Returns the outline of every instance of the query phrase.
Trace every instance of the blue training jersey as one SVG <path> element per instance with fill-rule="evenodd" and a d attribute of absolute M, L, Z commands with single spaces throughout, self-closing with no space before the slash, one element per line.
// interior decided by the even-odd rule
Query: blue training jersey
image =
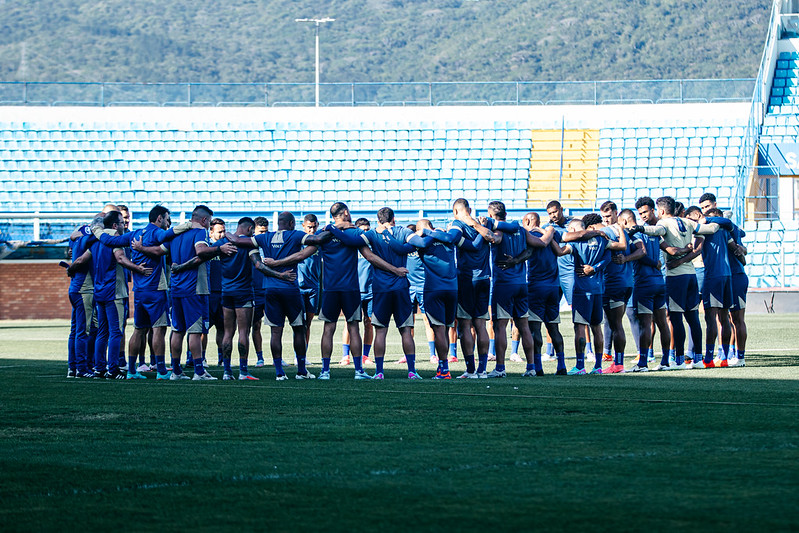
<path fill-rule="evenodd" d="M 171 291 L 173 297 L 186 297 L 196 295 L 209 295 L 209 277 L 207 269 L 207 262 L 202 262 L 195 268 L 186 269 L 171 276 Z M 201 228 L 193 228 L 177 236 L 167 244 L 171 254 L 173 263 L 182 264 L 197 256 L 196 248 L 199 243 L 209 244 L 207 229 Z"/>
<path fill-rule="evenodd" d="M 657 264 L 660 260 L 661 254 L 660 246 L 661 238 L 656 236 L 650 236 L 643 233 L 638 233 L 631 237 L 631 243 L 642 242 L 646 253 L 645 257 L 631 263 L 633 267 L 634 286 L 640 288 L 665 286 L 665 280 L 661 269 L 657 268 Z"/>
<path fill-rule="evenodd" d="M 550 287 L 558 284 L 558 258 L 550 245 L 543 248 L 532 248 L 532 254 L 527 263 L 527 279 L 529 287 L 544 286 Z M 553 235 L 553 240 L 559 244 L 561 241 L 561 236 L 557 231 Z M 543 232 L 539 231 L 532 231 L 531 234 L 539 238 L 543 237 Z"/>
<path fill-rule="evenodd" d="M 741 274 L 745 274 L 744 264 L 733 254 L 728 253 L 730 269 L 732 275 Z M 732 239 L 738 245 L 742 245 L 742 240 L 746 232 L 736 225 L 734 225 L 733 230 L 729 232 Z"/>
<path fill-rule="evenodd" d="M 491 278 L 491 250 L 490 246 L 482 246 L 476 250 L 465 249 L 459 245 L 457 249 L 457 267 L 459 276 L 470 277 L 474 281 Z M 464 237 L 468 241 L 474 241 L 479 234 L 477 230 L 459 220 L 454 220 L 452 226 L 460 229 Z"/>
<path fill-rule="evenodd" d="M 625 289 L 629 288 L 633 286 L 633 275 L 632 264 L 629 263 L 619 264 L 610 261 L 607 265 L 604 272 L 604 286 L 606 291 Z M 601 230 L 609 237 L 610 242 L 619 242 L 619 237 L 614 229 L 617 228 L 606 227 Z M 612 255 L 622 253 L 625 255 L 630 255 L 632 248 L 632 244 L 628 237 L 627 242 L 627 247 L 624 252 L 611 252 Z"/>
<path fill-rule="evenodd" d="M 523 229 L 514 233 L 503 233 L 501 241 L 497 244 L 492 245 L 492 256 L 493 260 L 492 277 L 494 284 L 518 285 L 525 285 L 527 281 L 526 276 L 526 264 L 523 262 L 506 269 L 499 268 L 495 263 L 509 257 L 514 257 L 525 251 L 527 247 L 526 235 Z M 489 218 L 489 228 L 495 227 L 496 222 Z"/>
<path fill-rule="evenodd" d="M 298 281 L 300 289 L 305 290 L 319 290 L 320 279 L 321 275 L 321 254 L 317 251 L 311 256 L 307 258 L 301 263 L 297 265 Z"/>
<path fill-rule="evenodd" d="M 372 290 L 373 292 L 373 280 L 374 270 L 370 262 L 359 254 L 358 259 L 358 270 L 359 288 L 361 295 L 361 299 L 365 300 L 373 298 Z"/>
<path fill-rule="evenodd" d="M 148 292 L 163 291 L 169 288 L 167 276 L 165 268 L 165 256 L 154 258 L 142 253 L 132 250 L 130 260 L 136 264 L 144 264 L 145 267 L 152 268 L 154 272 L 149 276 L 143 276 L 135 272 L 132 273 L 134 291 L 139 292 Z M 162 245 L 163 237 L 167 232 L 150 222 L 146 227 L 133 232 L 133 240 L 141 239 L 142 245 L 146 247 L 161 246 L 165 249 L 167 248 Z"/>
<path fill-rule="evenodd" d="M 92 261 L 91 274 L 94 285 L 94 296 L 96 301 L 105 302 L 116 299 L 128 297 L 127 284 L 124 273 L 124 269 L 118 263 L 114 255 L 114 248 L 105 245 L 99 241 L 95 241 L 91 246 Z"/>
<path fill-rule="evenodd" d="M 364 232 L 357 228 L 350 228 L 343 230 L 330 225 L 319 231 L 330 230 L 333 235 L 332 239 L 321 247 L 323 266 L 323 277 L 322 282 L 326 291 L 361 291 L 358 277 L 358 250 L 362 247 L 368 245 L 368 239 L 364 236 Z"/>
<path fill-rule="evenodd" d="M 415 234 L 408 243 L 414 244 L 420 240 L 418 248 L 419 257 L 425 268 L 425 279 L 424 292 L 439 291 L 457 291 L 457 270 L 455 262 L 455 244 L 441 240 L 446 234 L 440 231 L 435 231 L 422 238 Z"/>
<path fill-rule="evenodd" d="M 276 260 L 283 259 L 302 250 L 304 243 L 308 236 L 305 232 L 296 230 L 280 230 L 273 232 L 268 232 L 253 237 L 253 241 L 259 246 L 262 256 L 271 258 Z M 282 290 L 299 291 L 299 283 L 297 279 L 293 281 L 284 281 L 272 276 L 263 276 L 263 287 L 265 291 L 275 291 Z M 279 272 L 297 272 L 298 266 L 296 265 L 274 269 Z"/>
<path fill-rule="evenodd" d="M 425 281 L 425 270 L 424 265 L 419 256 L 418 250 L 408 254 L 407 259 L 406 267 L 408 270 L 407 279 L 410 286 L 419 289 L 423 289 Z"/>
<path fill-rule="evenodd" d="M 90 274 L 91 267 L 90 267 L 74 274 L 70 282 L 69 288 L 69 292 L 89 294 L 93 293 L 94 287 L 91 272 Z M 72 250 L 72 255 L 73 261 L 83 255 L 91 246 L 97 240 L 90 234 L 81 236 L 81 237 L 74 241 L 70 241 L 69 245 Z"/>
<path fill-rule="evenodd" d="M 571 286 L 574 282 L 574 258 L 570 253 L 557 258 L 559 270 L 559 279 L 562 286 Z M 556 242 L 561 242 L 564 232 L 565 234 L 568 230 L 567 226 L 570 221 L 568 218 L 563 225 L 549 223 L 542 227 L 545 229 L 551 225 L 555 227 L 555 233 L 562 237 Z"/>
<path fill-rule="evenodd" d="M 407 268 L 408 262 L 408 254 L 416 252 L 414 247 L 406 243 L 407 239 L 413 235 L 409 228 L 399 226 L 394 226 L 386 231 L 390 235 L 380 234 L 374 229 L 368 231 L 364 234 L 369 241 L 372 251 L 379 257 L 393 266 L 400 268 Z M 390 292 L 396 290 L 407 289 L 410 281 L 404 277 L 400 277 L 380 269 L 374 269 L 372 288 L 373 292 Z"/>
<path fill-rule="evenodd" d="M 222 293 L 225 295 L 234 296 L 251 297 L 253 293 L 252 286 L 252 272 L 253 268 L 249 257 L 250 249 L 242 248 L 237 248 L 236 253 L 231 256 L 218 256 L 222 277 L 221 283 Z M 212 243 L 212 247 L 219 247 L 229 242 L 228 238 L 224 237 Z M 244 237 L 242 234 L 238 237 Z"/>
<path fill-rule="evenodd" d="M 603 293 L 604 287 L 604 269 L 610 261 L 610 252 L 607 248 L 608 240 L 598 237 L 594 237 L 584 241 L 570 242 L 569 244 L 573 250 L 574 262 L 574 291 L 586 294 L 599 294 Z M 595 272 L 588 276 L 582 275 L 583 265 L 589 265 L 594 268 Z"/>
<path fill-rule="evenodd" d="M 702 257 L 705 268 L 704 273 L 704 278 L 707 279 L 719 277 L 726 277 L 731 275 L 728 253 L 727 244 L 731 237 L 728 231 L 721 228 L 713 234 L 704 235 L 705 241 L 702 250 Z M 712 217 L 707 217 L 707 223 L 720 222 L 722 218 Z"/>

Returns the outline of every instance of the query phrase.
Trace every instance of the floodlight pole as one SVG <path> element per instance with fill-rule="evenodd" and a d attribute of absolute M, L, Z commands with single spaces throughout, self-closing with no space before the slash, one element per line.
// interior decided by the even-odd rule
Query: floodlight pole
<path fill-rule="evenodd" d="M 320 23 L 336 21 L 334 18 L 324 17 L 326 18 L 301 18 L 295 19 L 295 22 L 313 22 L 315 25 L 315 107 L 319 107 L 320 97 L 320 58 L 319 29 Z"/>

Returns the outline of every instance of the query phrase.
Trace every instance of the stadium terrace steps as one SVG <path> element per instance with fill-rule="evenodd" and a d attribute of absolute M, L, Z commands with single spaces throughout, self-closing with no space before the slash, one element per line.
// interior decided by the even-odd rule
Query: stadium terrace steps
<path fill-rule="evenodd" d="M 559 197 L 564 207 L 591 208 L 596 202 L 599 142 L 599 130 L 549 129 L 549 130 L 532 130 L 532 148 L 530 160 L 530 185 L 527 204 L 529 208 L 543 208 L 551 200 Z"/>

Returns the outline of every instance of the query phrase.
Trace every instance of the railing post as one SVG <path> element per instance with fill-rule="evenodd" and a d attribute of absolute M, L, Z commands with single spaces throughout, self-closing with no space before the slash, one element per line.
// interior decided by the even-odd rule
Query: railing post
<path fill-rule="evenodd" d="M 191 83 L 187 83 L 187 105 L 190 106 L 191 106 Z"/>
<path fill-rule="evenodd" d="M 35 241 L 39 241 L 40 239 L 40 218 L 38 217 L 39 213 L 39 211 L 37 211 L 33 214 L 37 215 L 33 220 L 33 240 Z"/>
<path fill-rule="evenodd" d="M 594 105 L 598 105 L 598 85 L 597 81 L 594 81 L 593 85 L 594 87 Z"/>
<path fill-rule="evenodd" d="M 27 82 L 24 82 L 23 85 L 23 103 L 26 103 L 27 105 Z"/>
<path fill-rule="evenodd" d="M 354 87 L 354 83 L 351 83 L 351 104 L 354 108 L 355 104 Z"/>
<path fill-rule="evenodd" d="M 432 82 L 428 82 L 428 93 L 429 105 L 432 106 L 433 104 L 433 95 Z"/>
<path fill-rule="evenodd" d="M 683 80 L 679 80 L 679 88 L 680 102 L 681 104 L 684 103 L 683 100 Z"/>
<path fill-rule="evenodd" d="M 100 99 L 101 107 L 105 107 L 105 100 L 104 93 L 105 83 L 101 83 L 100 86 Z"/>
<path fill-rule="evenodd" d="M 520 84 L 517 80 L 517 82 L 515 82 L 516 90 L 516 105 L 519 105 L 520 103 Z"/>

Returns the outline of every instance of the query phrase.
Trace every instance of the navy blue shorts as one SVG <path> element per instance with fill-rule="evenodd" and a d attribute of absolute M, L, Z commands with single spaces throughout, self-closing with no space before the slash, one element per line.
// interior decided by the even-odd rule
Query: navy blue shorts
<path fill-rule="evenodd" d="M 424 294 L 423 287 L 420 287 L 411 285 L 409 288 L 409 294 L 412 305 L 418 305 L 420 312 L 425 313 L 424 298 Z"/>
<path fill-rule="evenodd" d="M 268 326 L 273 327 L 283 327 L 286 320 L 291 327 L 303 326 L 305 320 L 303 299 L 302 295 L 299 291 L 291 290 L 271 290 L 266 294 L 265 301 L 265 321 Z"/>
<path fill-rule="evenodd" d="M 408 290 L 403 289 L 400 289 L 388 292 L 374 292 L 373 307 L 372 324 L 378 327 L 388 327 L 391 317 L 393 316 L 397 328 L 409 327 L 414 325 L 413 308 Z"/>
<path fill-rule="evenodd" d="M 731 279 L 732 281 L 732 295 L 733 303 L 729 310 L 736 311 L 746 309 L 746 299 L 748 290 L 749 282 L 748 276 L 744 273 L 737 273 L 732 275 Z"/>
<path fill-rule="evenodd" d="M 307 313 L 316 315 L 319 311 L 319 291 L 316 289 L 301 289 L 301 293 L 303 298 L 305 312 Z"/>
<path fill-rule="evenodd" d="M 602 323 L 604 315 L 602 307 L 602 293 L 593 294 L 574 291 L 572 295 L 572 316 L 574 324 L 597 325 Z"/>
<path fill-rule="evenodd" d="M 550 285 L 540 285 L 528 286 L 528 305 L 529 309 L 528 320 L 532 321 L 548 323 L 560 323 L 560 303 L 562 296 L 562 291 L 558 283 Z"/>
<path fill-rule="evenodd" d="M 265 313 L 264 304 L 266 295 L 265 291 L 254 291 L 253 300 L 254 303 L 253 308 L 253 324 L 259 323 L 264 319 Z"/>
<path fill-rule="evenodd" d="M 250 308 L 254 306 L 254 298 L 252 293 L 222 293 L 222 306 L 227 309 Z"/>
<path fill-rule="evenodd" d="M 208 299 L 208 295 L 195 295 L 183 297 L 173 296 L 172 297 L 173 306 L 172 309 L 172 329 L 177 332 L 196 333 L 208 332 L 208 314 L 209 310 Z"/>
<path fill-rule="evenodd" d="M 336 322 L 340 314 L 344 315 L 346 322 L 362 321 L 362 314 L 360 290 L 351 290 L 349 291 L 322 291 L 321 297 L 319 318 L 326 322 Z"/>
<path fill-rule="evenodd" d="M 692 273 L 674 276 L 666 276 L 666 292 L 668 300 L 668 310 L 675 312 L 682 313 L 698 309 L 700 299 L 696 275 Z M 703 288 L 707 292 L 707 285 Z"/>
<path fill-rule="evenodd" d="M 733 301 L 731 276 L 710 277 L 704 280 L 702 298 L 703 304 L 705 309 L 712 308 L 718 308 L 729 309 L 732 305 Z"/>
<path fill-rule="evenodd" d="M 491 283 L 489 279 L 473 280 L 471 275 L 458 276 L 458 295 L 457 318 L 470 319 L 488 319 L 491 289 Z"/>
<path fill-rule="evenodd" d="M 633 288 L 631 287 L 607 289 L 607 286 L 603 295 L 603 309 L 607 312 L 612 309 L 617 309 L 615 308 L 626 306 L 632 294 Z"/>
<path fill-rule="evenodd" d="M 667 300 L 665 283 L 655 285 L 641 287 L 637 286 L 633 288 L 633 308 L 637 314 L 653 314 L 655 310 L 665 309 Z"/>
<path fill-rule="evenodd" d="M 213 292 L 209 294 L 209 327 L 212 326 L 220 331 L 224 330 L 224 316 L 222 304 L 222 294 L 217 292 Z"/>
<path fill-rule="evenodd" d="M 143 291 L 141 290 L 134 293 L 134 327 L 138 329 L 145 329 L 169 326 L 169 312 L 166 291 Z"/>
<path fill-rule="evenodd" d="M 528 289 L 526 284 L 495 284 L 493 289 L 491 306 L 493 319 L 497 320 L 519 318 L 527 318 L 529 310 L 528 303 Z"/>
<path fill-rule="evenodd" d="M 425 313 L 431 325 L 453 327 L 455 322 L 457 303 L 457 291 L 425 291 L 424 295 L 425 305 Z"/>

